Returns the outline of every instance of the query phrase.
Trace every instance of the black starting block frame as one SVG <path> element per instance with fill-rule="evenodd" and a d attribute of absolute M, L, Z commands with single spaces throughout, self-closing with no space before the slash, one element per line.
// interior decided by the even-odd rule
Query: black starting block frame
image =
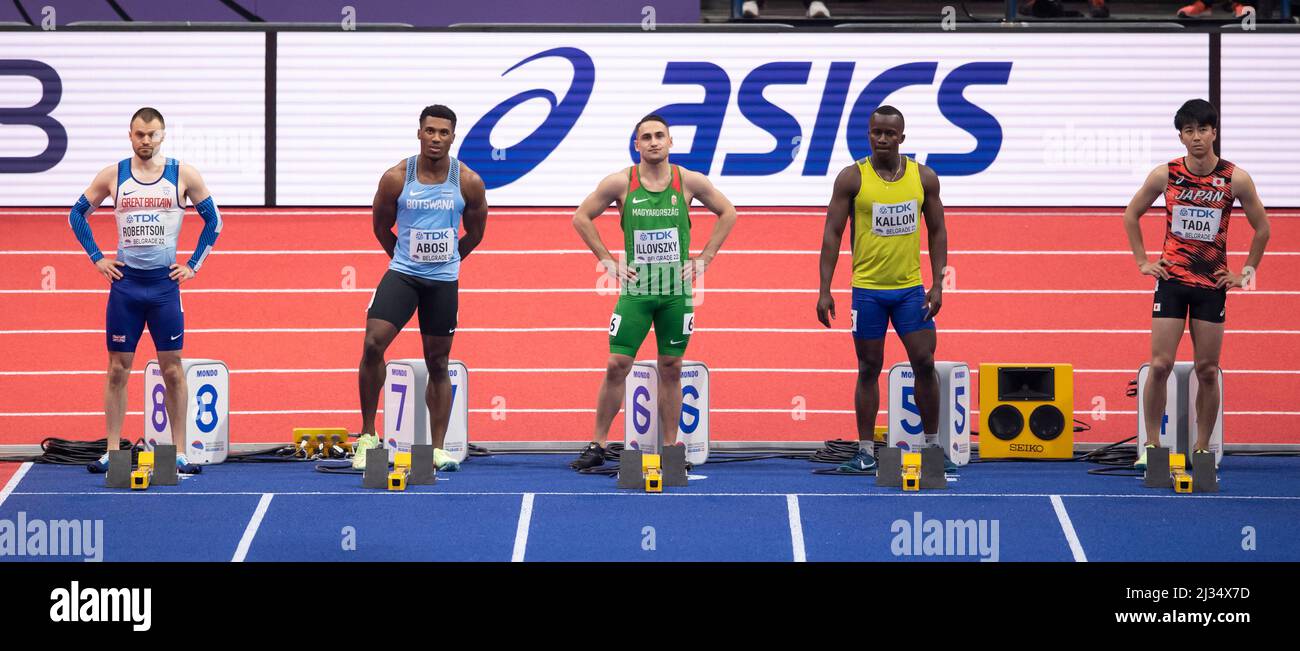
<path fill-rule="evenodd" d="M 429 444 L 417 444 L 411 446 L 411 468 L 406 485 L 433 485 L 437 483 L 437 474 L 434 462 L 433 446 Z M 362 487 L 370 489 L 388 489 L 389 464 L 387 450 L 381 447 L 368 450 L 362 481 Z"/>
<path fill-rule="evenodd" d="M 662 486 L 667 487 L 688 487 L 688 477 L 686 465 L 686 446 L 672 445 L 664 448 L 660 455 L 662 478 Z M 642 472 L 643 454 L 642 450 L 630 450 L 625 448 L 620 454 L 620 462 L 617 485 L 621 489 L 645 489 L 645 479 Z"/>
<path fill-rule="evenodd" d="M 944 467 L 944 452 L 940 448 L 931 446 L 921 449 L 921 461 L 920 490 L 948 489 Z M 903 488 L 902 467 L 903 450 L 894 447 L 883 447 L 877 453 L 876 486 L 881 487 Z"/>
<path fill-rule="evenodd" d="M 1146 448 L 1147 460 L 1144 476 L 1144 486 L 1148 488 L 1173 488 L 1170 463 L 1170 449 L 1164 447 Z"/>
<path fill-rule="evenodd" d="M 1144 474 L 1143 485 L 1148 488 L 1174 488 L 1171 474 L 1170 459 L 1171 449 L 1166 447 L 1146 448 L 1147 462 Z M 1218 493 L 1219 489 L 1215 464 L 1215 455 L 1211 453 L 1193 453 L 1188 456 L 1191 464 L 1192 488 L 1193 493 Z"/>
<path fill-rule="evenodd" d="M 150 485 L 176 486 L 179 479 L 176 467 L 177 449 L 175 445 L 158 444 L 154 448 L 155 465 L 150 481 Z M 131 479 L 133 450 L 109 450 L 109 465 L 105 480 L 105 487 L 116 489 L 131 489 Z"/>

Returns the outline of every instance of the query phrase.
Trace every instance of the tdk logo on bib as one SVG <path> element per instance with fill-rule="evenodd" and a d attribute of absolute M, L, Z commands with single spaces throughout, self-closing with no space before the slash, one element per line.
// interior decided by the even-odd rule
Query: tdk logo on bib
<path fill-rule="evenodd" d="M 680 253 L 678 231 L 675 227 L 655 230 L 636 230 L 634 234 L 634 245 L 635 263 L 642 264 L 652 264 L 680 262 Z"/>
<path fill-rule="evenodd" d="M 1175 235 L 1184 239 L 1208 242 L 1214 242 L 1219 232 L 1222 214 L 1222 209 L 1177 205 L 1174 207 L 1171 227 Z"/>
<path fill-rule="evenodd" d="M 915 233 L 917 228 L 917 204 L 914 199 L 904 203 L 892 204 L 873 203 L 873 212 L 872 231 L 875 235 L 888 237 Z"/>

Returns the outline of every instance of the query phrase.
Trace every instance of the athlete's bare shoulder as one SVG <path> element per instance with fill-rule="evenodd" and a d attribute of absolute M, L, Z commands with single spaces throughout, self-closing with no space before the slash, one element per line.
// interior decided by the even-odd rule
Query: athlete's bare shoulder
<path fill-rule="evenodd" d="M 856 195 L 860 191 L 861 185 L 861 173 L 859 169 L 859 165 L 857 161 L 844 167 L 838 173 L 834 182 L 834 194 Z"/>
<path fill-rule="evenodd" d="M 1162 163 L 1155 166 L 1148 175 L 1146 183 L 1153 186 L 1158 185 L 1162 188 L 1166 185 L 1169 179 L 1169 163 Z"/>
<path fill-rule="evenodd" d="M 626 195 L 628 189 L 630 176 L 631 166 L 619 170 L 609 174 L 599 182 L 595 191 L 596 195 L 603 199 L 607 198 L 611 200 L 622 200 Z"/>
<path fill-rule="evenodd" d="M 470 186 L 473 187 L 484 187 L 484 179 L 468 165 L 458 160 L 455 162 L 460 162 L 460 187 Z"/>
<path fill-rule="evenodd" d="M 923 187 L 927 190 L 938 190 L 940 181 L 937 173 L 930 167 L 924 164 L 917 162 L 918 170 Z"/>

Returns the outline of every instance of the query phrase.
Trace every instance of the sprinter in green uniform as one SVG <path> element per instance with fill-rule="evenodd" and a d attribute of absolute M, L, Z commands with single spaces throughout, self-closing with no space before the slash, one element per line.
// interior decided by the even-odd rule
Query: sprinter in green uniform
<path fill-rule="evenodd" d="M 604 464 L 605 448 L 609 429 L 623 399 L 625 379 L 652 324 L 657 339 L 659 380 L 658 394 L 660 422 L 676 424 L 680 420 L 681 402 L 680 372 L 682 359 L 694 327 L 693 279 L 707 269 L 737 220 L 734 206 L 704 175 L 668 163 L 672 141 L 666 121 L 653 113 L 640 120 L 635 128 L 635 147 L 642 160 L 638 164 L 605 177 L 575 212 L 573 225 L 608 273 L 622 283 L 621 294 L 609 323 L 610 356 L 599 393 L 593 440 L 570 466 L 578 470 Z M 694 198 L 719 217 L 709 240 L 698 256 L 690 256 L 690 204 Z M 624 238 L 621 260 L 615 258 L 605 246 L 593 221 L 613 203 L 618 205 Z M 676 444 L 677 426 L 664 428 L 665 445 Z"/>

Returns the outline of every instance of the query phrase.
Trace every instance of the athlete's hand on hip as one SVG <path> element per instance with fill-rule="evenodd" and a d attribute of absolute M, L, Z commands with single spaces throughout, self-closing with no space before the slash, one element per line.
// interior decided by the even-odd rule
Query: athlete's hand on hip
<path fill-rule="evenodd" d="M 682 266 L 681 277 L 684 284 L 691 284 L 693 281 L 704 273 L 711 262 L 710 258 L 701 255 L 695 257 L 689 258 L 687 262 Z"/>
<path fill-rule="evenodd" d="M 942 303 L 942 287 L 938 285 L 934 285 L 929 291 L 926 296 L 926 303 L 927 311 L 925 320 L 933 319 L 940 311 Z"/>
<path fill-rule="evenodd" d="M 123 274 L 116 268 L 125 266 L 125 263 L 111 258 L 103 257 L 94 263 L 97 269 L 105 278 L 111 282 L 122 278 Z"/>
<path fill-rule="evenodd" d="M 170 270 L 169 277 L 173 280 L 180 284 L 194 277 L 195 271 L 187 265 L 178 263 L 170 265 Z"/>
<path fill-rule="evenodd" d="M 1155 261 L 1149 261 L 1139 265 L 1140 273 L 1166 280 L 1171 278 L 1166 268 L 1171 264 L 1162 258 Z"/>
<path fill-rule="evenodd" d="M 1214 273 L 1217 279 L 1216 284 L 1216 288 L 1222 289 L 1239 288 L 1244 286 L 1245 275 L 1239 274 L 1235 274 L 1225 268 Z"/>
<path fill-rule="evenodd" d="M 817 304 L 817 315 L 818 319 L 826 328 L 832 328 L 831 320 L 835 318 L 835 304 L 832 295 L 828 292 L 824 292 L 820 294 Z"/>
<path fill-rule="evenodd" d="M 627 265 L 620 265 L 616 263 L 611 259 L 606 260 L 601 260 L 601 264 L 604 268 L 606 274 L 613 279 L 617 280 L 624 284 L 631 284 L 635 282 L 637 278 L 637 273 L 635 269 Z"/>

